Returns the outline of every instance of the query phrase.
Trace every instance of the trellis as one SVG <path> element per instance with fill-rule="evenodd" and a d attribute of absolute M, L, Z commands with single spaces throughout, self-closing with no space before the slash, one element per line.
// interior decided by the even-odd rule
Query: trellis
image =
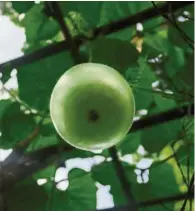
<path fill-rule="evenodd" d="M 57 160 L 58 156 L 58 147 L 51 146 L 32 152 L 23 154 L 25 146 L 17 148 L 1 163 L 0 180 L 0 191 L 3 191 L 15 184 L 15 183 L 24 179 L 28 176 L 46 167 Z M 79 56 L 78 47 L 85 44 L 88 38 L 80 36 L 73 38 L 70 35 L 67 27 L 63 20 L 63 17 L 57 2 L 51 2 L 52 10 L 50 10 L 51 15 L 57 20 L 61 27 L 62 32 L 67 39 L 56 44 L 52 44 L 13 60 L 0 64 L 0 72 L 19 67 L 45 58 L 64 51 L 70 51 L 73 57 L 75 64 L 79 63 Z M 142 22 L 153 18 L 160 15 L 169 13 L 171 4 L 172 13 L 177 10 L 193 3 L 187 1 L 185 2 L 169 2 L 162 5 L 157 8 L 153 7 L 126 18 L 111 23 L 94 29 L 92 33 L 94 35 L 89 39 L 93 40 L 100 36 L 107 35 L 121 30 L 134 25 L 139 22 Z M 193 198 L 193 193 L 190 189 L 187 193 L 165 198 L 142 202 L 135 202 L 132 194 L 130 190 L 130 185 L 125 175 L 125 173 L 117 155 L 117 149 L 113 147 L 109 149 L 109 151 L 112 158 L 115 169 L 121 184 L 122 189 L 128 201 L 128 205 L 121 207 L 117 207 L 110 209 L 104 209 L 104 211 L 109 211 L 137 210 L 137 207 L 142 207 L 153 206 L 162 203 L 170 202 L 185 199 L 186 197 Z M 173 120 L 180 118 L 186 115 L 194 115 L 194 104 L 174 109 L 141 119 L 134 122 L 130 132 L 141 130 L 141 129 Z M 70 151 L 74 148 L 65 146 L 63 150 L 65 151 Z M 26 139 L 30 139 L 33 137 L 29 137 Z M 192 183 L 195 178 L 192 178 Z M 49 4 L 49 2 L 45 5 Z"/>

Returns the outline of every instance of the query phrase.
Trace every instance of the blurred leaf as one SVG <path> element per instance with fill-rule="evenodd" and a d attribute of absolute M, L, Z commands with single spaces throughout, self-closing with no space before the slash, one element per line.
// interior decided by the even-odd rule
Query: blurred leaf
<path fill-rule="evenodd" d="M 110 66 L 114 68 L 120 72 L 123 72 L 126 68 L 137 60 L 139 54 L 138 53 L 135 47 L 129 42 L 113 38 L 99 38 L 91 43 L 92 58 L 92 62 L 95 62 L 104 64 Z"/>
<path fill-rule="evenodd" d="M 49 109 L 49 102 L 52 91 L 56 83 L 62 74 L 67 70 L 73 65 L 73 62 L 70 53 L 66 52 L 64 53 L 58 54 L 40 61 L 35 62 L 18 68 L 18 72 L 17 76 L 18 78 L 19 92 L 20 98 L 32 107 L 38 110 L 42 110 Z"/>
<path fill-rule="evenodd" d="M 54 19 L 50 18 L 47 17 L 43 12 L 43 5 L 41 4 L 37 4 L 33 7 L 26 13 L 25 17 L 22 22 L 24 27 L 25 27 L 26 38 L 28 43 L 34 43 L 41 40 L 45 40 L 50 39 L 57 34 L 57 33 L 60 29 L 58 24 Z"/>
<path fill-rule="evenodd" d="M 100 24 L 103 25 L 109 23 L 113 21 L 120 20 L 118 19 L 124 18 L 139 12 L 149 7 L 151 7 L 151 4 L 148 2 L 132 2 L 118 1 L 114 2 L 108 1 L 104 1 L 106 2 L 103 2 L 101 14 L 101 19 Z"/>
<path fill-rule="evenodd" d="M 191 17 L 194 18 L 194 5 L 192 4 L 190 5 L 189 5 L 182 9 L 185 11 L 188 11 L 189 12 Z"/>
<path fill-rule="evenodd" d="M 39 209 L 42 208 L 47 201 L 47 195 L 43 188 L 37 185 L 36 181 L 32 179 L 28 179 L 17 184 L 13 187 L 11 189 L 7 190 L 5 194 L 5 198 L 7 203 L 8 209 L 6 210 L 11 211 L 26 211 L 26 210 L 30 211 L 34 211 Z M 36 203 L 32 203 L 32 199 L 36 196 Z"/>
<path fill-rule="evenodd" d="M 151 104 L 152 104 L 153 100 L 153 94 L 151 92 L 145 91 L 144 90 L 134 89 L 134 94 L 135 100 L 136 110 L 147 109 L 148 109 Z"/>
<path fill-rule="evenodd" d="M 150 2 L 147 2 L 143 1 L 137 2 L 129 1 L 128 4 L 129 9 L 131 12 L 131 14 L 135 14 L 144 10 L 145 10 L 149 8 L 151 8 L 151 6 L 152 6 Z"/>
<path fill-rule="evenodd" d="M 144 31 L 150 32 L 148 31 L 154 31 L 155 34 L 156 30 L 160 30 L 159 29 L 161 26 L 163 29 L 164 18 L 162 16 L 158 16 L 158 17 L 147 20 L 142 23 L 144 28 Z"/>
<path fill-rule="evenodd" d="M 156 81 L 157 80 L 155 75 L 150 67 L 147 63 L 147 60 L 144 58 L 140 57 L 138 61 L 139 65 L 139 68 L 138 66 L 140 73 L 140 78 L 136 80 L 138 80 L 137 86 L 136 84 L 133 89 L 135 99 L 136 109 L 137 110 L 143 109 L 147 109 L 151 104 L 153 101 L 152 83 Z"/>
<path fill-rule="evenodd" d="M 174 211 L 182 210 L 181 209 L 181 208 L 183 205 L 184 201 L 180 201 L 176 202 L 174 207 L 175 207 Z M 189 211 L 192 210 L 193 211 L 194 209 L 194 201 L 192 198 L 192 209 L 189 202 L 189 200 L 187 203 L 185 209 L 185 211 Z"/>
<path fill-rule="evenodd" d="M 130 10 L 129 12 L 128 2 L 123 1 L 119 2 L 115 1 L 117 2 L 112 1 L 114 2 L 108 1 L 104 1 L 106 2 L 103 2 L 101 14 L 100 25 L 108 24 L 110 22 L 115 21 L 128 16 L 129 15 L 131 15 Z"/>
<path fill-rule="evenodd" d="M 96 189 L 95 184 L 92 178 L 90 173 L 86 173 L 86 172 L 80 169 L 74 169 L 69 172 L 68 177 L 69 185 L 67 190 L 65 191 L 58 190 L 56 189 L 52 197 L 52 208 L 56 211 L 66 210 L 71 211 L 78 211 L 95 210 L 96 208 Z M 47 190 L 50 191 L 52 190 Z"/>
<path fill-rule="evenodd" d="M 153 35 L 147 34 L 144 37 L 142 47 L 142 55 L 146 55 L 150 59 L 157 57 L 160 54 L 165 54 L 166 56 L 167 52 L 168 44 L 167 40 L 164 36 L 160 36 L 160 34 L 157 34 L 157 33 Z"/>
<path fill-rule="evenodd" d="M 135 133 L 131 133 L 127 134 L 125 138 L 119 143 L 117 149 L 121 152 L 122 156 L 126 154 L 128 154 L 135 153 L 137 149 L 140 144 L 140 132 L 133 132 Z"/>
<path fill-rule="evenodd" d="M 188 58 L 187 62 L 176 75 L 177 79 L 181 79 L 179 80 L 182 81 L 185 85 L 186 86 L 193 91 L 194 85 L 194 53 L 192 54 L 190 54 Z"/>
<path fill-rule="evenodd" d="M 171 44 L 169 45 L 168 46 L 168 54 L 167 59 L 165 63 L 165 67 L 164 69 L 169 77 L 174 77 L 182 66 L 184 66 L 185 62 L 184 51 L 180 48 L 176 46 L 172 46 Z"/>
<path fill-rule="evenodd" d="M 190 38 L 193 42 L 194 38 L 194 22 L 190 20 L 187 21 L 183 22 L 181 22 L 177 21 L 176 23 L 179 28 L 182 32 L 180 32 L 172 25 L 170 25 L 168 31 L 168 35 L 170 40 L 173 44 L 178 46 L 184 49 L 188 49 L 189 47 L 188 41 L 186 40 L 187 39 L 182 37 L 184 36 Z M 183 34 L 185 35 L 182 35 Z"/>
<path fill-rule="evenodd" d="M 179 134 L 181 131 L 181 127 L 182 125 L 180 120 L 173 120 L 166 123 L 156 125 L 149 128 L 144 129 L 142 133 L 141 142 L 144 147 L 147 151 L 151 153 L 156 152 L 160 152 L 162 149 L 164 147 L 169 143 L 178 139 Z"/>
<path fill-rule="evenodd" d="M 16 1 L 12 1 L 12 5 L 15 11 L 16 10 L 19 14 L 28 12 L 28 9 L 29 11 L 34 4 L 35 4 L 34 1 L 28 1 L 24 2 Z"/>
<path fill-rule="evenodd" d="M 172 109 L 177 107 L 177 105 L 174 99 L 164 97 L 158 94 L 155 94 L 154 96 L 154 100 L 156 104 L 157 108 L 156 109 L 159 113 L 162 112 Z M 174 95 L 171 96 L 174 98 Z"/>
<path fill-rule="evenodd" d="M 35 127 L 35 122 L 32 116 L 24 114 L 20 109 L 20 105 L 17 103 L 13 103 L 6 107 L 0 121 L 0 129 L 2 134 L 0 140 L 0 144 L 1 148 L 6 149 L 8 149 L 14 147 L 16 143 L 17 143 L 23 140 L 29 136 L 33 131 Z"/>
<path fill-rule="evenodd" d="M 181 146 L 177 151 L 176 156 L 180 164 L 181 163 L 183 165 L 188 165 L 187 159 L 188 160 L 189 158 L 189 164 L 193 169 L 194 163 L 194 144 L 188 145 L 190 144 L 185 144 Z"/>
<path fill-rule="evenodd" d="M 136 32 L 136 31 L 135 27 L 131 27 L 133 28 L 129 28 L 123 29 L 121 30 L 107 35 L 106 37 L 110 38 L 114 38 L 126 41 L 129 41 Z"/>
<path fill-rule="evenodd" d="M 139 82 L 140 86 L 146 88 L 150 88 L 152 87 L 152 83 L 156 80 L 156 77 L 154 73 L 150 67 L 148 63 L 146 58 L 140 57 L 139 56 L 138 63 L 140 68 L 141 74 L 140 80 Z"/>
<path fill-rule="evenodd" d="M 117 205 L 123 205 L 127 203 L 127 202 L 122 189 L 121 190 L 121 185 L 119 179 L 116 174 L 115 169 L 112 162 L 104 162 L 104 163 L 97 165 L 92 168 L 92 172 L 94 180 L 102 184 L 103 185 L 110 185 L 111 187 L 110 193 L 112 194 L 114 199 L 114 203 Z M 127 174 L 130 183 L 136 183 L 136 180 L 137 182 L 136 176 L 133 170 L 134 170 L 133 167 L 129 166 L 125 166 L 126 176 Z"/>
<path fill-rule="evenodd" d="M 13 103 L 9 100 L 0 100 L 0 121 L 1 121 L 3 117 L 5 112 L 6 112 L 7 108 Z"/>

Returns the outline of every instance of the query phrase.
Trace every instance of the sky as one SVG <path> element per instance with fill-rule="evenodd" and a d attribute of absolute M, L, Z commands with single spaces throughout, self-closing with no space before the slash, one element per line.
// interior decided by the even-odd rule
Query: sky
<path fill-rule="evenodd" d="M 23 54 L 21 50 L 25 41 L 25 34 L 24 29 L 19 27 L 15 25 L 10 21 L 9 17 L 3 16 L 0 13 L 0 64 L 15 58 L 22 56 Z M 95 156 L 95 158 L 81 159 L 73 159 L 66 162 L 66 169 L 62 168 L 58 169 L 55 180 L 58 181 L 66 177 L 69 170 L 76 167 L 84 169 L 86 171 L 90 171 L 93 163 L 99 163 L 103 161 L 101 156 Z M 102 184 L 97 184 L 98 189 L 97 194 L 97 209 L 110 208 L 114 205 L 112 196 L 109 193 L 110 187 L 101 185 Z M 17 87 L 17 81 L 15 76 L 6 83 L 6 88 L 12 88 Z M 13 150 L 0 150 L 0 161 L 3 161 Z M 146 159 L 139 162 L 138 165 L 140 167 L 145 167 L 151 165 L 151 160 Z M 59 188 L 65 190 L 68 186 L 68 182 L 62 182 Z M 131 155 L 124 157 L 124 160 L 131 160 Z M 139 151 L 142 155 L 145 151 L 140 146 Z M 44 182 L 43 180 L 37 182 L 41 184 Z M 0 95 L 1 100 L 4 96 Z M 146 175 L 146 180 L 148 179 L 148 175 Z M 142 179 L 138 179 L 138 181 Z"/>
<path fill-rule="evenodd" d="M 18 57 L 22 55 L 21 48 L 22 48 L 25 41 L 25 38 L 24 29 L 18 27 L 11 22 L 8 17 L 0 15 L 0 63 L 2 63 Z"/>

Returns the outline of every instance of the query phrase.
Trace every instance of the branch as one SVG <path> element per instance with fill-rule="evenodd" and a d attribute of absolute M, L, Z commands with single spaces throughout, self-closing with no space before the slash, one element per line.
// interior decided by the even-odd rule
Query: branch
<path fill-rule="evenodd" d="M 53 11 L 53 16 L 59 24 L 60 26 L 65 39 L 67 41 L 69 50 L 70 50 L 73 58 L 76 64 L 80 63 L 80 57 L 78 49 L 78 47 L 75 41 L 72 37 L 66 24 L 65 24 L 63 16 L 59 6 L 57 2 L 45 2 L 46 5 L 51 4 L 51 8 Z"/>
<path fill-rule="evenodd" d="M 64 51 L 67 50 L 68 50 L 68 44 L 66 41 L 62 41 L 57 43 L 51 44 L 49 45 L 33 52 L 20 57 L 9 61 L 4 63 L 0 64 L 0 72 L 3 72 L 8 67 L 11 69 L 17 68 L 21 66 L 29 64 L 33 62 L 38 61 L 40 60 L 51 56 Z"/>
<path fill-rule="evenodd" d="M 152 3 L 154 7 L 159 13 L 160 14 L 172 24 L 179 33 L 184 40 L 185 41 L 187 42 L 192 49 L 193 51 L 194 49 L 194 44 L 193 46 L 194 41 L 192 40 L 191 39 L 187 34 L 186 36 L 186 33 L 180 29 L 175 19 L 174 13 L 172 11 L 172 6 L 173 2 L 170 2 L 169 5 L 171 12 L 170 10 L 172 17 L 173 20 L 171 20 L 169 16 L 165 15 L 157 5 L 152 1 Z"/>
<path fill-rule="evenodd" d="M 132 211 L 136 211 L 137 209 L 136 203 L 134 197 L 131 192 L 130 188 L 130 184 L 125 174 L 125 172 L 121 163 L 118 157 L 116 147 L 114 146 L 109 149 L 110 154 L 113 160 L 113 163 L 118 177 L 123 191 L 125 195 L 129 205 L 130 206 Z"/>
<path fill-rule="evenodd" d="M 169 110 L 170 111 L 162 112 L 162 113 L 147 117 L 144 118 L 134 122 L 132 126 L 132 127 L 129 132 L 133 132 L 139 130 L 143 128 L 150 127 L 154 125 L 160 124 L 183 117 L 189 113 L 190 115 L 194 115 L 194 104 L 192 104 L 190 105 L 181 107 Z"/>
<path fill-rule="evenodd" d="M 53 163 L 58 159 L 59 159 L 59 147 L 61 146 L 48 146 L 50 147 L 40 149 L 23 155 L 17 159 L 16 158 L 15 162 L 10 162 L 7 164 L 2 163 L 1 165 L 0 176 L 0 192 L 6 189 L 11 187 L 16 183 L 24 179 L 38 171 L 45 168 L 49 165 Z M 70 151 L 74 148 L 70 146 L 69 147 L 65 146 L 67 147 L 63 147 L 63 151 L 66 152 Z"/>
<path fill-rule="evenodd" d="M 63 17 L 57 2 L 52 2 L 53 13 L 54 18 L 57 20 L 61 27 L 64 36 L 69 44 L 70 49 L 72 53 L 72 55 L 75 64 L 79 64 L 80 62 L 80 57 L 78 49 L 73 40 L 69 32 L 68 28 L 64 22 Z M 130 191 L 130 186 L 125 174 L 124 170 L 119 160 L 117 155 L 117 151 L 115 147 L 111 147 L 113 148 L 110 148 L 110 152 L 113 159 L 114 164 L 123 190 L 129 204 L 130 205 L 134 207 L 133 210 L 136 211 L 134 198 L 133 197 Z"/>
<path fill-rule="evenodd" d="M 183 181 L 187 187 L 188 185 L 188 183 L 186 179 L 183 171 L 177 156 L 176 153 L 175 148 L 174 150 L 174 146 L 175 145 L 171 146 L 172 150 L 175 155 L 174 156 L 176 162 L 180 172 L 182 176 Z"/>
<path fill-rule="evenodd" d="M 190 196 L 191 194 L 192 189 L 191 191 L 192 188 L 193 190 L 194 180 L 194 172 L 190 181 L 190 183 L 188 189 L 188 193 L 187 191 L 186 196 L 184 202 L 180 211 L 185 211 L 186 203 L 187 205 L 187 200 L 191 198 Z"/>
<path fill-rule="evenodd" d="M 61 41 L 61 42 L 49 45 L 46 47 L 23 56 L 9 61 L 4 63 L 0 64 L 0 72 L 6 71 L 6 67 L 10 67 L 10 69 L 17 68 L 23 65 L 25 65 L 45 58 L 51 56 L 69 49 L 69 44 L 65 41 Z M 156 12 L 156 9 L 152 7 L 141 12 L 123 19 L 105 25 L 97 28 L 93 30 L 92 34 L 95 35 L 91 38 L 93 39 L 100 35 L 107 35 L 121 30 L 132 26 L 139 22 L 143 22 L 158 16 L 159 14 L 157 10 Z M 182 2 L 174 2 L 172 6 L 172 11 L 176 11 L 188 5 L 193 4 L 193 1 L 186 1 Z M 166 3 L 161 6 L 159 6 L 159 9 L 164 13 L 170 12 L 169 11 L 169 3 Z M 77 46 L 79 46 L 84 43 L 83 39 L 79 38 L 80 37 L 75 37 L 74 40 L 76 42 Z"/>
<path fill-rule="evenodd" d="M 24 155 L 18 159 L 15 159 L 12 163 L 6 164 L 3 161 L 2 166 L 0 173 L 0 180 L 4 177 L 4 179 L 3 183 L 0 182 L 4 186 L 0 188 L 1 191 L 1 188 L 5 188 L 23 179 L 32 174 L 37 172 L 37 171 L 45 168 L 52 163 L 55 162 L 58 157 L 58 146 L 56 145 L 54 146 L 50 146 Z M 131 130 L 129 131 L 134 132 L 140 130 L 146 127 L 150 127 L 154 125 L 162 123 L 165 121 L 169 121 L 175 119 L 180 118 L 186 115 L 188 111 L 188 109 L 187 111 L 188 106 L 184 106 L 182 109 L 178 108 L 149 117 L 148 117 L 135 121 Z M 65 152 L 74 150 L 75 149 L 71 146 L 67 147 L 62 149 Z M 192 105 L 191 108 L 191 113 L 189 114 L 193 115 L 194 114 L 194 110 L 193 109 L 194 105 Z"/>
<path fill-rule="evenodd" d="M 144 23 L 143 22 L 153 18 L 159 16 L 159 12 L 156 10 L 157 9 L 152 7 L 129 17 L 121 19 L 122 20 L 112 22 L 112 23 L 96 28 L 93 33 L 95 38 L 100 35 L 105 35 L 116 32 L 122 29 L 127 28 L 140 22 Z M 172 2 L 172 11 L 175 11 L 184 7 L 188 5 L 194 3 L 192 2 L 187 2 L 189 3 L 182 1 L 184 2 Z M 162 13 L 167 13 L 169 12 L 169 3 L 165 3 L 158 7 Z"/>
<path fill-rule="evenodd" d="M 140 202 L 137 203 L 138 207 L 139 208 L 143 208 L 152 206 L 159 205 L 163 203 L 169 203 L 179 201 L 185 199 L 186 195 L 186 193 L 182 193 L 184 194 L 180 194 L 176 195 L 163 198 L 154 199 Z M 131 207 L 129 206 L 121 206 L 119 207 L 115 207 L 106 209 L 96 210 L 97 211 L 130 211 L 131 209 Z M 192 191 L 189 196 L 192 200 L 194 198 L 194 194 Z"/>
<path fill-rule="evenodd" d="M 9 163 L 14 161 L 20 157 L 21 157 L 21 156 L 24 152 L 25 148 L 38 136 L 39 132 L 39 128 L 38 126 L 36 127 L 35 128 L 31 134 L 29 134 L 29 136 L 17 144 L 15 148 L 11 154 L 3 161 L 4 166 L 5 165 L 9 164 Z"/>
<path fill-rule="evenodd" d="M 45 117 L 43 117 L 39 122 L 32 132 L 32 133 L 27 136 L 24 140 L 22 140 L 18 143 L 16 145 L 14 148 L 14 149 L 8 157 L 3 161 L 3 165 L 6 165 L 18 159 L 20 159 L 24 153 L 25 150 L 29 145 L 39 134 L 39 128 L 42 123 L 43 122 Z"/>

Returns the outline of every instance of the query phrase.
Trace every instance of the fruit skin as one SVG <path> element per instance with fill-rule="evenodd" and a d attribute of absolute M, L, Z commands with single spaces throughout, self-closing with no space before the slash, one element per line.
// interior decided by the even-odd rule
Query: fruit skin
<path fill-rule="evenodd" d="M 55 128 L 61 137 L 68 143 L 77 148 L 88 151 L 101 150 L 108 148 L 116 144 L 123 139 L 129 130 L 132 124 L 135 111 L 135 103 L 132 91 L 128 83 L 119 72 L 108 66 L 96 63 L 83 63 L 73 67 L 64 73 L 57 82 L 53 90 L 50 101 L 50 113 Z"/>

